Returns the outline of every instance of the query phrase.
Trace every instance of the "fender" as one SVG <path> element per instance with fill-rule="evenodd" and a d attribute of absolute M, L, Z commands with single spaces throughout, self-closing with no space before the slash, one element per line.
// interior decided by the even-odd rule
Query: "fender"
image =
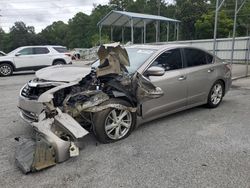
<path fill-rule="evenodd" d="M 0 61 L 0 64 L 6 63 L 11 65 L 13 67 L 13 71 L 17 70 L 16 69 L 16 68 L 15 64 L 11 61 L 7 60 L 8 61 L 4 60 L 2 61 Z"/>

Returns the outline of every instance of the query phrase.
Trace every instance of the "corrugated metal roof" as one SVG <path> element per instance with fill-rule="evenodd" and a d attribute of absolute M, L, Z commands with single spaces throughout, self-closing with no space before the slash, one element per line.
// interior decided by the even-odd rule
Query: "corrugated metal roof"
<path fill-rule="evenodd" d="M 144 22 L 146 22 L 146 24 L 150 23 L 154 21 L 172 22 L 176 22 L 179 23 L 180 21 L 178 20 L 165 17 L 161 16 L 146 14 L 137 13 L 122 11 L 117 11 L 113 10 L 107 14 L 102 20 L 98 22 L 98 26 L 102 25 L 107 26 L 117 26 L 130 27 L 130 20 L 133 19 L 133 23 L 134 27 L 139 27 L 139 28 L 144 26 Z"/>

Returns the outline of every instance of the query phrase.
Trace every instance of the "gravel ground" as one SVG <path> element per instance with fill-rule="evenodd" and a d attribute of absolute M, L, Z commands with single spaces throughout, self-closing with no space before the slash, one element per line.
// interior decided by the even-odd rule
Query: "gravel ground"
<path fill-rule="evenodd" d="M 0 78 L 0 90 L 1 94 L 0 105 L 0 187 L 104 187 L 194 187 L 250 187 L 250 91 L 250 79 L 242 79 L 234 81 L 232 89 L 226 96 L 220 107 L 216 109 L 208 109 L 203 107 L 199 107 L 175 114 L 143 125 L 138 128 L 126 139 L 116 143 L 106 145 L 97 143 L 92 134 L 85 137 L 85 148 L 80 152 L 80 156 L 69 160 L 53 167 L 39 172 L 27 175 L 23 175 L 14 162 L 14 152 L 17 144 L 14 138 L 18 136 L 29 138 L 32 129 L 18 118 L 17 99 L 19 90 L 24 83 L 35 76 L 32 74 L 20 74 L 12 77 Z"/>

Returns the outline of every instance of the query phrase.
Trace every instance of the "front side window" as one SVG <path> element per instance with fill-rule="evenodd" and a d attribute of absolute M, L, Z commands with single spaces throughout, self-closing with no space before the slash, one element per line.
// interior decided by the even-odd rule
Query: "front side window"
<path fill-rule="evenodd" d="M 48 54 L 49 52 L 49 50 L 45 47 L 35 47 L 37 48 L 33 48 L 34 52 L 34 54 Z"/>
<path fill-rule="evenodd" d="M 170 50 L 163 53 L 157 58 L 151 66 L 158 66 L 164 68 L 166 72 L 167 71 L 179 69 L 183 68 L 182 67 L 182 61 L 180 49 L 172 49 L 174 50 Z"/>
<path fill-rule="evenodd" d="M 201 50 L 195 49 L 184 49 L 186 59 L 187 67 L 191 67 L 195 66 L 206 65 L 207 63 L 207 53 Z"/>
<path fill-rule="evenodd" d="M 25 48 L 21 50 L 18 52 L 20 55 L 32 55 L 33 53 L 33 49 L 31 48 Z"/>

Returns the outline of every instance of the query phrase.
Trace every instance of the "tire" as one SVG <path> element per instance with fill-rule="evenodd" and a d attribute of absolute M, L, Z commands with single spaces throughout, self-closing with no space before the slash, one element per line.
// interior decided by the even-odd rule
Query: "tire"
<path fill-rule="evenodd" d="M 66 63 L 64 61 L 60 60 L 55 60 L 57 61 L 53 62 L 53 65 L 64 65 Z"/>
<path fill-rule="evenodd" d="M 125 110 L 120 110 L 113 108 L 109 108 L 102 111 L 93 114 L 93 130 L 96 137 L 99 142 L 104 143 L 108 143 L 115 142 L 119 140 L 123 139 L 129 136 L 133 130 L 135 126 L 136 122 L 136 113 Z M 114 98 L 107 101 L 102 104 L 120 104 L 131 108 L 131 104 L 126 101 L 120 99 Z M 122 118 L 114 123 L 113 119 L 117 119 L 117 115 L 119 117 L 123 116 Z"/>
<path fill-rule="evenodd" d="M 210 90 L 207 101 L 207 107 L 211 108 L 215 108 L 218 107 L 222 100 L 224 95 L 225 90 L 224 83 L 221 81 L 219 80 L 215 82 Z"/>
<path fill-rule="evenodd" d="M 11 65 L 7 63 L 2 63 L 4 64 L 0 64 L 0 76 L 4 76 L 3 77 L 12 75 L 13 71 L 13 69 L 12 65 Z"/>

